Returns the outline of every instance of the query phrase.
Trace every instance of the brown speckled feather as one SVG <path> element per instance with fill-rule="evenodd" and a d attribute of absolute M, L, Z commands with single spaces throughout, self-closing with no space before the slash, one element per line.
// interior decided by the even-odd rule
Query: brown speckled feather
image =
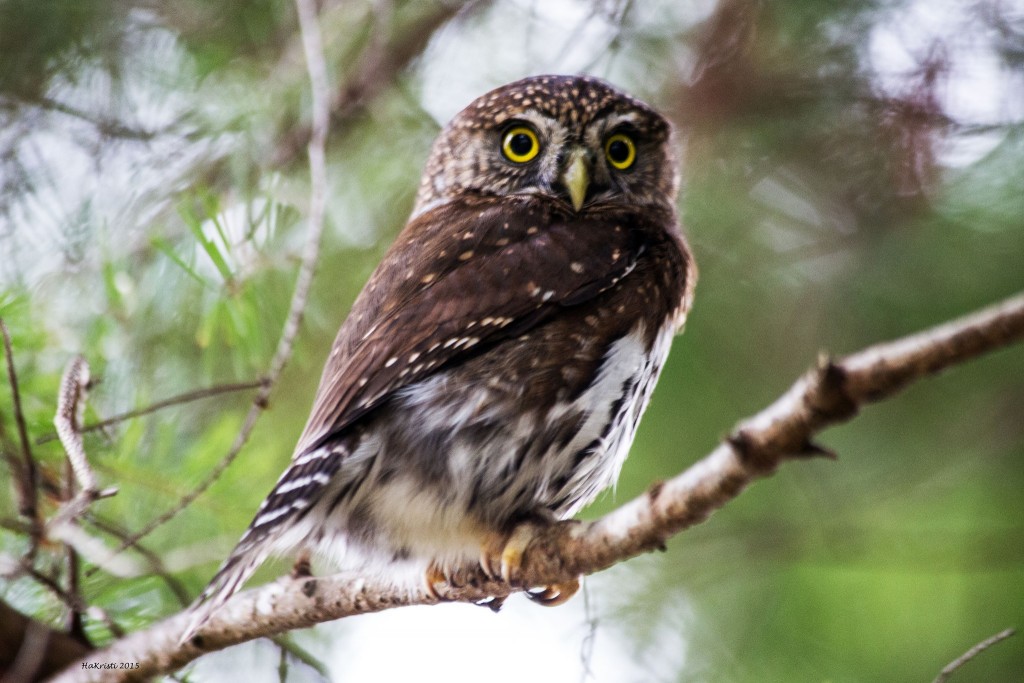
<path fill-rule="evenodd" d="M 584 219 L 575 215 L 570 223 L 560 204 L 530 197 L 506 198 L 477 197 L 445 204 L 416 218 L 402 233 L 354 305 L 336 339 L 309 420 L 295 452 L 297 457 L 348 426 L 399 389 L 458 359 L 475 354 L 501 340 L 525 333 L 543 322 L 560 307 L 578 305 L 614 285 L 636 265 L 649 234 L 663 233 L 663 228 L 638 223 L 636 214 L 613 211 L 591 213 Z"/>

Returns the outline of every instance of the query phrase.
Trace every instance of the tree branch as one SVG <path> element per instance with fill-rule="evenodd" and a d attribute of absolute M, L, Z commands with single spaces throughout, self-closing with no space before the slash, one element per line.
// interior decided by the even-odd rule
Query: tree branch
<path fill-rule="evenodd" d="M 173 406 L 217 396 L 224 394 L 258 388 L 263 384 L 264 380 L 253 381 L 216 385 L 204 388 L 193 390 L 154 402 L 150 405 L 124 412 L 96 422 L 84 425 L 78 430 L 82 434 L 93 431 L 100 430 L 131 419 L 142 416 Z M 36 444 L 41 445 L 58 438 L 57 432 L 53 432 L 42 436 L 36 439 Z"/>
<path fill-rule="evenodd" d="M 0 669 L 6 681 L 32 681 L 56 673 L 88 653 L 90 648 L 67 633 L 55 630 L 22 614 L 0 600 Z"/>
<path fill-rule="evenodd" d="M 421 55 L 431 37 L 444 24 L 458 14 L 472 11 L 481 1 L 475 0 L 461 6 L 457 3 L 439 3 L 422 6 L 430 9 L 401 28 L 388 32 L 384 40 L 371 43 L 370 48 L 359 59 L 351 74 L 328 95 L 331 127 L 343 130 L 368 102 L 372 102 L 385 88 L 394 83 L 399 74 L 416 58 Z M 271 166 L 277 168 L 290 165 L 308 145 L 314 132 L 312 123 L 285 132 L 271 157 Z M 385 27 L 373 25 L 374 35 L 384 35 Z"/>
<path fill-rule="evenodd" d="M 1024 298 L 1022 294 L 968 316 L 892 342 L 880 344 L 833 362 L 823 358 L 770 407 L 740 423 L 716 449 L 672 480 L 653 485 L 648 492 L 593 522 L 562 522 L 535 533 L 513 587 L 485 576 L 477 566 L 460 571 L 461 585 L 449 587 L 447 599 L 470 602 L 507 595 L 525 587 L 554 584 L 598 571 L 641 553 L 662 547 L 668 538 L 704 520 L 756 480 L 769 475 L 785 461 L 829 454 L 811 441 L 813 436 L 828 426 L 851 419 L 863 405 L 889 397 L 915 380 L 1024 339 Z M 173 671 L 205 653 L 246 641 L 349 616 L 416 604 L 435 604 L 438 600 L 420 587 L 394 586 L 380 580 L 343 573 L 321 578 L 283 578 L 271 584 L 239 594 L 214 615 L 190 642 L 178 642 L 191 617 L 182 612 L 90 655 L 89 662 L 137 662 L 141 667 L 133 671 L 84 670 L 73 666 L 56 681 L 129 681 Z"/>
<path fill-rule="evenodd" d="M 939 675 L 934 679 L 933 683 L 945 683 L 953 673 L 987 649 L 1000 642 L 1016 634 L 1013 628 L 1008 628 L 980 642 L 973 646 L 962 655 L 942 669 Z"/>
<path fill-rule="evenodd" d="M 97 488 L 95 476 L 90 466 L 85 452 L 80 428 L 85 396 L 90 384 L 90 375 L 88 363 L 83 356 L 76 356 L 68 364 L 63 375 L 58 396 L 58 405 L 54 421 L 55 428 L 66 453 L 70 467 L 67 473 L 66 500 L 47 525 L 47 535 L 72 545 L 71 536 L 67 532 L 66 526 L 76 524 L 78 519 L 93 501 L 116 494 L 117 490 L 113 488 L 101 491 Z M 77 494 L 73 494 L 75 479 L 81 488 Z"/>

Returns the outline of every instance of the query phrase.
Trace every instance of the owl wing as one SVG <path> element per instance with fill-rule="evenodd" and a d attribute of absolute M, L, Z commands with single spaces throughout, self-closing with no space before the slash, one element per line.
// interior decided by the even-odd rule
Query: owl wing
<path fill-rule="evenodd" d="M 396 391 L 493 344 L 523 334 L 547 320 L 560 307 L 580 304 L 614 285 L 632 269 L 644 248 L 643 230 L 635 214 L 611 213 L 582 217 L 562 211 L 556 204 L 529 197 L 454 201 L 417 217 L 403 232 L 361 294 L 335 341 L 309 420 L 295 452 L 297 458 L 322 444 L 392 396 Z"/>

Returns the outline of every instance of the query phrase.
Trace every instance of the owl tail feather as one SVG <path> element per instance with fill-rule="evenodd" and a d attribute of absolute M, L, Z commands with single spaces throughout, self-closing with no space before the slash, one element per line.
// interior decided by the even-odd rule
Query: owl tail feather
<path fill-rule="evenodd" d="M 342 455 L 350 449 L 347 441 L 305 452 L 283 473 L 272 491 L 260 506 L 256 516 L 240 541 L 200 596 L 190 609 L 192 617 L 180 642 L 190 640 L 216 610 L 227 602 L 272 552 L 279 553 L 292 550 L 301 543 L 301 537 L 294 534 L 297 522 L 312 509 L 331 477 L 338 469 Z"/>
<path fill-rule="evenodd" d="M 186 629 L 180 639 L 181 644 L 191 640 L 202 626 L 209 620 L 213 613 L 221 607 L 236 593 L 267 557 L 268 553 L 257 546 L 240 544 L 221 567 L 199 597 L 189 608 L 190 618 Z"/>

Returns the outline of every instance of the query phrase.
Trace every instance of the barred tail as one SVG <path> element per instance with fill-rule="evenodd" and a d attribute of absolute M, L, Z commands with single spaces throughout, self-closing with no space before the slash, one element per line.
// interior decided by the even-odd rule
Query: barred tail
<path fill-rule="evenodd" d="M 269 553 L 266 548 L 247 544 L 243 541 L 230 555 L 198 598 L 189 609 L 190 615 L 188 626 L 181 638 L 181 642 L 189 641 L 209 619 L 215 611 L 221 607 L 236 593 L 267 557 Z"/>
<path fill-rule="evenodd" d="M 283 474 L 271 492 L 261 505 L 253 521 L 235 548 L 190 609 L 192 615 L 181 642 L 191 639 L 209 618 L 235 594 L 272 552 L 288 550 L 277 546 L 287 531 L 291 530 L 294 526 L 317 501 L 324 488 L 338 469 L 347 450 L 342 444 L 335 443 L 315 450 L 297 457 Z"/>

